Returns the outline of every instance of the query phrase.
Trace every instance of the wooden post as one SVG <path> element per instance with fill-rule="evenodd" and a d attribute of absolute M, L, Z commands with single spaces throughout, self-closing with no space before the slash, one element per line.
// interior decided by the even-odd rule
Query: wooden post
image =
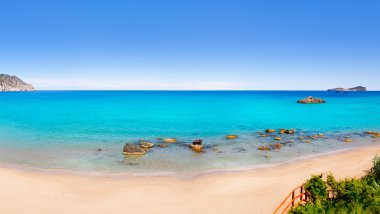
<path fill-rule="evenodd" d="M 294 207 L 294 201 L 295 191 L 293 191 L 292 194 L 292 207 Z"/>
<path fill-rule="evenodd" d="M 302 196 L 303 192 L 303 186 L 301 186 L 300 189 L 300 193 L 301 197 L 300 195 L 300 201 L 304 200 L 303 199 L 303 194 Z"/>

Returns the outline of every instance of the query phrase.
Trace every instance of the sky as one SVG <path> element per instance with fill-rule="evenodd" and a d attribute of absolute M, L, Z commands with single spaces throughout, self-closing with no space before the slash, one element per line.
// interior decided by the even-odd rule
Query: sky
<path fill-rule="evenodd" d="M 336 87 L 366 86 L 370 90 L 380 90 L 380 1 L 376 0 L 177 0 L 19 0 L 0 0 L 0 73 L 15 75 L 32 84 L 39 90 L 323 90 Z"/>

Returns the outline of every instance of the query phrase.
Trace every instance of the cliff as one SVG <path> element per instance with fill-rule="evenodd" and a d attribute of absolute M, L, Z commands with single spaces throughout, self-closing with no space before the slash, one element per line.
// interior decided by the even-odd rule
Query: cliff
<path fill-rule="evenodd" d="M 0 74 L 0 91 L 33 91 L 36 89 L 30 84 L 28 84 L 23 81 L 16 76 L 12 76 L 5 74 Z"/>

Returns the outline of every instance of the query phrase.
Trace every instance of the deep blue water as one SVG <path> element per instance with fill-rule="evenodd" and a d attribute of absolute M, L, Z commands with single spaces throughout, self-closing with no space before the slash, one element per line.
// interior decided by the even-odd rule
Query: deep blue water
<path fill-rule="evenodd" d="M 358 92 L 342 93 L 319 91 L 39 91 L 37 92 L 0 93 L 0 164 L 4 164 L 46 169 L 95 172 L 124 172 L 191 171 L 237 167 L 279 162 L 304 155 L 335 150 L 372 143 L 373 139 L 357 134 L 367 130 L 380 130 L 380 92 Z M 261 138 L 256 133 L 268 128 L 280 128 L 297 129 L 301 133 L 324 133 L 328 137 L 308 144 L 296 141 L 290 146 L 285 146 L 279 151 L 262 152 L 257 150 L 257 146 L 272 143 L 273 139 Z M 155 148 L 142 157 L 130 160 L 122 155 L 122 148 L 125 142 L 136 142 L 141 139 L 149 140 L 155 142 L 157 138 L 175 137 L 180 142 L 165 149 Z M 205 144 L 213 147 L 200 154 L 196 154 L 185 146 L 193 140 L 201 137 Z M 311 95 L 325 99 L 327 104 L 309 105 L 296 104 L 297 100 Z M 353 138 L 361 138 L 350 144 L 343 143 L 336 139 L 348 134 Z M 224 139 L 226 134 L 236 134 L 240 137 L 233 141 Z M 284 140 L 292 140 L 296 136 L 284 136 Z M 102 151 L 96 152 L 99 147 Z"/>

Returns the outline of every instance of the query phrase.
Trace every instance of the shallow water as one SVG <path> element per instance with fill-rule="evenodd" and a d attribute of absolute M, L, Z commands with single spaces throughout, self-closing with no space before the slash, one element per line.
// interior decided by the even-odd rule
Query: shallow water
<path fill-rule="evenodd" d="M 377 139 L 362 133 L 367 130 L 380 131 L 380 92 L 358 92 L 344 93 L 313 91 L 40 91 L 38 92 L 0 93 L 0 164 L 31 168 L 85 172 L 119 173 L 128 172 L 154 173 L 159 172 L 197 172 L 205 170 L 222 169 L 277 163 L 312 154 L 317 154 L 371 144 L 378 143 Z M 176 137 L 179 143 L 172 144 L 167 148 L 155 147 L 142 157 L 126 157 L 121 153 L 125 142 L 137 142 L 142 139 L 158 143 L 157 138 Z M 278 143 L 273 138 L 280 135 L 276 133 L 264 138 L 256 132 L 262 132 L 268 128 L 297 129 L 296 135 L 281 135 L 282 148 L 270 151 L 257 151 L 258 146 Z M 311 105 L 296 104 L 296 100 L 309 96 L 325 98 L 327 104 Z M 188 144 L 201 137 L 206 147 L 203 153 L 195 153 L 188 148 Z M 297 138 L 303 136 L 307 138 L 318 133 L 324 133 L 324 137 L 313 139 L 308 143 Z M 236 134 L 240 137 L 235 140 L 227 140 L 223 137 L 228 134 Z M 353 143 L 343 143 L 344 138 L 353 138 Z M 285 143 L 293 139 L 294 143 Z"/>

